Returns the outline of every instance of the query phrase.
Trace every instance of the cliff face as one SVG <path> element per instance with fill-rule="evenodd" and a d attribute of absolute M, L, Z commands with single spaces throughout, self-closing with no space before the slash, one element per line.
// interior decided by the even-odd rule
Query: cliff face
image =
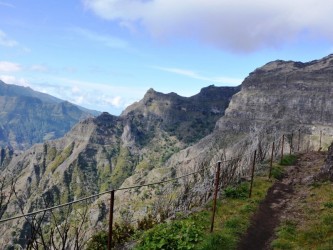
<path fill-rule="evenodd" d="M 217 155 L 231 157 L 241 152 L 245 154 L 248 148 L 258 149 L 258 136 L 265 143 L 271 142 L 284 133 L 289 134 L 293 131 L 296 136 L 300 128 L 301 134 L 301 141 L 303 146 L 318 150 L 320 146 L 326 148 L 330 145 L 333 132 L 333 54 L 322 59 L 305 63 L 280 60 L 268 63 L 252 72 L 242 83 L 241 90 L 233 96 L 224 116 L 217 121 L 214 132 L 195 144 L 172 156 L 167 163 L 168 167 L 181 166 L 185 168 L 192 168 L 198 166 L 203 162 L 217 161 Z M 322 133 L 321 146 L 320 143 L 320 133 Z"/>
<path fill-rule="evenodd" d="M 333 102 L 332 98 L 333 92 L 333 54 L 322 59 L 306 63 L 295 62 L 275 61 L 267 64 L 262 67 L 257 69 L 246 78 L 242 85 L 242 91 L 234 96 L 228 109 L 226 112 L 226 116 L 221 119 L 217 125 L 217 129 L 224 130 L 231 128 L 241 131 L 246 131 L 250 127 L 249 124 L 258 123 L 292 123 L 304 125 L 319 125 L 328 126 L 332 124 L 333 118 Z"/>

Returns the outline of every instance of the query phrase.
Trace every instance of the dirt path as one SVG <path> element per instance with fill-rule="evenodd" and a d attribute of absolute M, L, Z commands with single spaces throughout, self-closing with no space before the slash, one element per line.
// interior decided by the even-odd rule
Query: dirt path
<path fill-rule="evenodd" d="M 238 250 L 264 250 L 271 249 L 270 244 L 275 237 L 274 233 L 281 221 L 287 219 L 300 220 L 302 219 L 299 212 L 300 207 L 299 204 L 310 194 L 310 186 L 313 181 L 313 176 L 318 173 L 320 168 L 323 164 L 326 156 L 325 153 L 319 152 L 310 152 L 299 155 L 298 160 L 295 166 L 286 167 L 286 173 L 282 180 L 277 182 L 269 189 L 265 199 L 260 205 L 258 210 L 252 218 L 250 227 L 238 246 Z"/>

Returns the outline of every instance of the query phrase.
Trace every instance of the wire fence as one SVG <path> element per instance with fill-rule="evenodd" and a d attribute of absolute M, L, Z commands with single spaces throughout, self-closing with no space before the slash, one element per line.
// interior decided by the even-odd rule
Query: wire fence
<path fill-rule="evenodd" d="M 254 173 L 263 170 L 270 179 L 273 159 L 282 161 L 282 157 L 288 152 L 289 154 L 310 150 L 310 136 L 301 134 L 301 129 L 277 137 L 272 142 L 258 143 L 254 149 L 247 152 L 241 152 L 237 157 L 221 160 L 216 163 L 204 165 L 193 171 L 160 181 L 114 189 L 77 199 L 63 204 L 48 206 L 47 199 L 44 199 L 44 208 L 24 213 L 24 204 L 18 198 L 17 205 L 22 214 L 0 219 L 0 227 L 21 231 L 20 235 L 10 234 L 17 240 L 5 239 L 0 240 L 3 247 L 9 242 L 13 246 L 22 246 L 28 249 L 37 249 L 41 248 L 50 249 L 83 249 L 92 231 L 86 228 L 95 228 L 90 221 L 94 220 L 100 222 L 99 228 L 108 228 L 108 250 L 114 245 L 112 241 L 114 226 L 114 214 L 131 223 L 140 221 L 140 210 L 142 216 L 153 213 L 155 221 L 162 221 L 178 212 L 191 211 L 194 207 L 203 205 L 212 199 L 214 200 L 211 229 L 213 232 L 216 202 L 219 192 L 229 185 L 245 180 L 250 182 L 249 198 L 251 197 Z M 142 194 L 142 204 L 137 204 L 129 199 L 127 203 L 129 207 L 123 207 L 125 192 L 138 192 Z M 94 204 L 102 212 L 103 218 L 94 218 L 96 213 L 89 213 L 89 206 L 91 210 Z M 105 203 L 98 201 L 103 196 L 105 201 L 110 200 L 109 210 Z M 322 147 L 322 131 L 320 131 L 319 151 Z M 133 218 L 132 210 L 137 210 L 138 216 Z M 144 193 L 139 190 L 149 187 L 150 191 Z M 107 213 L 109 217 L 108 224 L 104 224 Z M 116 200 L 115 193 L 119 195 Z M 105 198 L 108 194 L 111 198 Z"/>

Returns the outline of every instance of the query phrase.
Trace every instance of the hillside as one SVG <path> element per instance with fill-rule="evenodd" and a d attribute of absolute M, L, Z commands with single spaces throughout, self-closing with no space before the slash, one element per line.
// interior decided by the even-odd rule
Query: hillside
<path fill-rule="evenodd" d="M 16 197 L 24 204 L 24 212 L 37 210 L 44 207 L 46 202 L 50 206 L 108 190 L 140 185 L 165 180 L 193 172 L 198 174 L 183 180 L 156 188 L 138 187 L 128 190 L 118 190 L 116 194 L 115 216 L 118 220 L 137 221 L 149 212 L 157 218 L 172 217 L 181 212 L 185 213 L 197 206 L 201 206 L 211 199 L 215 165 L 218 160 L 234 159 L 224 165 L 222 184 L 226 185 L 248 178 L 249 168 L 254 150 L 258 151 L 257 157 L 262 163 L 268 157 L 272 141 L 276 141 L 275 156 L 279 155 L 282 134 L 286 134 L 285 141 L 285 150 L 297 151 L 295 140 L 300 140 L 300 151 L 327 148 L 333 135 L 332 83 L 333 75 L 333 55 L 308 63 L 277 61 L 269 63 L 249 74 L 242 84 L 241 89 L 210 86 L 201 90 L 199 94 L 189 98 L 181 97 L 174 93 L 162 94 L 150 89 L 142 100 L 130 106 L 118 117 L 104 113 L 96 118 L 91 118 L 81 122 L 62 138 L 32 147 L 21 155 L 14 157 L 10 163 L 4 161 L 2 175 L 11 175 L 19 176 L 15 186 L 20 190 Z M 79 209 L 88 208 L 90 218 L 85 220 L 86 232 L 89 235 L 106 227 L 110 195 L 106 194 L 75 208 Z M 27 231 L 17 229 L 21 234 L 11 238 L 9 228 L 3 232 L 8 243 L 27 236 Z M 14 215 L 18 208 L 17 202 L 10 202 L 4 215 L 8 217 Z M 28 227 L 24 219 L 19 219 L 17 225 Z"/>
<path fill-rule="evenodd" d="M 79 121 L 86 118 L 98 114 L 94 111 L 90 111 L 49 95 L 35 91 L 29 88 L 13 85 L 6 84 L 0 80 L 0 148 L 8 147 L 14 150 L 24 150 L 35 144 L 52 139 L 60 138 L 67 132 Z"/>
<path fill-rule="evenodd" d="M 131 106 L 119 117 L 104 113 L 96 118 L 90 118 L 79 123 L 69 132 L 63 138 L 34 146 L 24 153 L 13 158 L 3 171 L 1 176 L 10 175 L 19 176 L 15 187 L 21 191 L 18 198 L 25 202 L 25 211 L 31 211 L 37 209 L 42 201 L 40 194 L 48 198 L 49 204 L 56 204 L 73 200 L 81 197 L 121 186 L 126 179 L 136 173 L 140 176 L 137 180 L 148 181 L 148 175 L 152 169 L 160 169 L 172 154 L 184 148 L 211 133 L 217 120 L 224 114 L 232 95 L 238 91 L 237 87 L 229 88 L 209 86 L 193 97 L 185 98 L 172 93 L 164 94 L 149 90 L 142 101 Z M 105 211 L 97 211 L 95 224 L 105 218 Z M 10 204 L 7 209 L 6 216 L 15 213 L 17 209 L 14 204 Z M 203 103 L 191 106 L 198 99 Z"/>

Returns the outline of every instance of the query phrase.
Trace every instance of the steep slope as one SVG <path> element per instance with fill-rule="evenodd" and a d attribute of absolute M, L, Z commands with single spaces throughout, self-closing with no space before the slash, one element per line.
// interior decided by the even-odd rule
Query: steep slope
<path fill-rule="evenodd" d="M 104 113 L 96 118 L 90 118 L 79 123 L 61 139 L 37 144 L 22 154 L 14 157 L 10 163 L 2 172 L 1 176 L 17 176 L 16 189 L 19 190 L 18 198 L 25 204 L 24 211 L 33 211 L 39 208 L 45 198 L 49 205 L 67 202 L 78 198 L 121 186 L 128 177 L 136 176 L 136 181 L 147 179 L 152 169 L 159 169 L 172 154 L 186 147 L 191 143 L 212 132 L 215 123 L 224 112 L 233 94 L 237 92 L 239 88 L 226 88 L 210 86 L 201 91 L 198 95 L 187 98 L 173 94 L 164 94 L 149 90 L 143 100 L 130 107 L 119 117 L 114 116 Z M 18 212 L 17 204 L 13 202 L 9 206 L 4 216 L 10 216 Z M 105 211 L 98 210 L 94 224 L 105 218 Z M 23 230 L 19 238 L 26 236 Z M 19 222 L 24 224 L 24 219 Z M 6 240 L 11 240 L 9 235 Z M 191 125 L 188 130 L 184 129 Z"/>
<path fill-rule="evenodd" d="M 59 138 L 69 131 L 71 127 L 79 121 L 92 115 L 93 112 L 83 111 L 77 106 L 65 101 L 56 98 L 49 95 L 37 92 L 31 89 L 13 85 L 8 85 L 0 80 L 0 148 L 8 146 L 16 150 L 23 150 L 28 148 L 33 144 L 42 142 L 51 139 Z"/>

